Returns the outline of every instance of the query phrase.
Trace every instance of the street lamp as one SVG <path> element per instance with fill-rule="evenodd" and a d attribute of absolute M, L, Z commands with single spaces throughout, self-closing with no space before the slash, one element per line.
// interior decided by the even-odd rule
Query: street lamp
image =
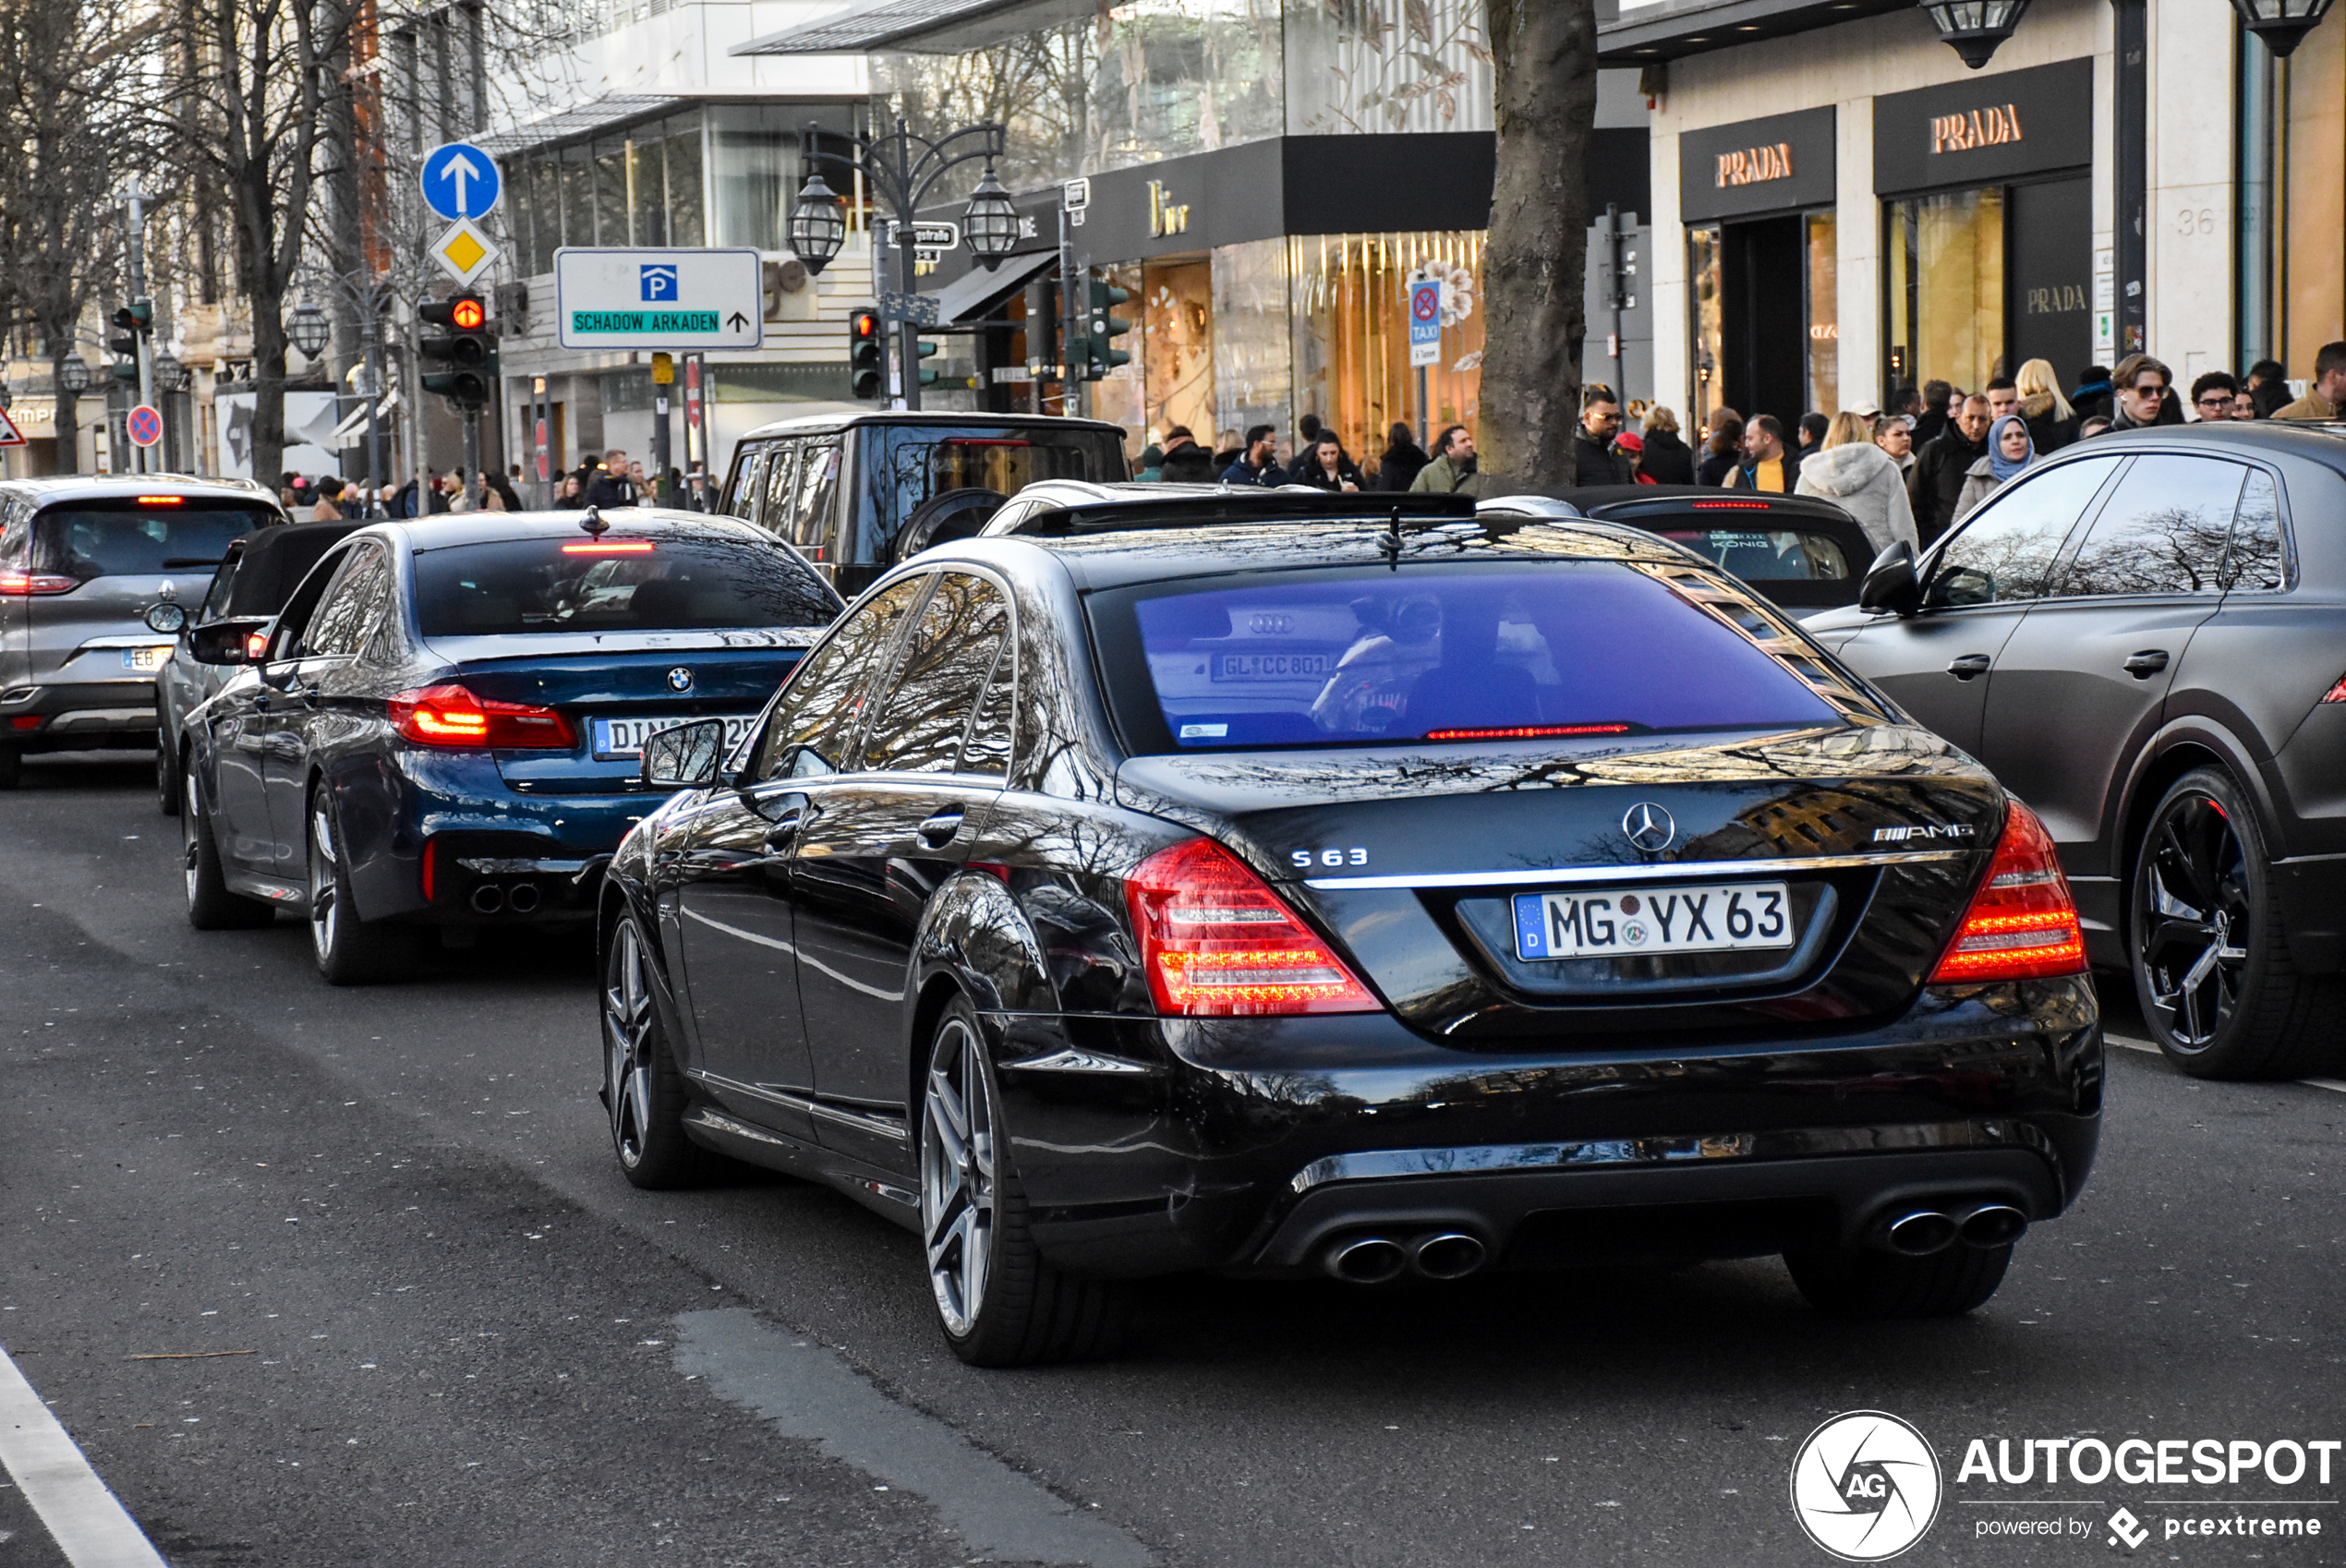
<path fill-rule="evenodd" d="M 157 389 L 166 394 L 186 392 L 191 380 L 191 371 L 166 349 L 158 353 L 151 363 L 151 370 Z"/>
<path fill-rule="evenodd" d="M 2249 30 L 2257 35 L 2275 57 L 2288 57 L 2305 35 L 2322 22 L 2332 0 L 2232 0 L 2233 6 Z"/>
<path fill-rule="evenodd" d="M 791 248 L 804 264 L 810 275 L 819 275 L 843 247 L 845 229 L 843 205 L 817 171 L 811 172 L 789 220 L 788 232 Z"/>
<path fill-rule="evenodd" d="M 327 346 L 331 337 L 331 325 L 323 312 L 314 302 L 305 299 L 294 311 L 288 329 L 293 345 L 302 353 L 306 359 L 316 359 Z"/>
<path fill-rule="evenodd" d="M 2027 8 L 2028 0 L 1920 0 L 1943 42 L 1949 44 L 1973 71 L 1979 69 L 1989 62 L 2001 42 L 2011 37 Z"/>
<path fill-rule="evenodd" d="M 56 373 L 58 387 L 68 395 L 77 397 L 88 391 L 91 383 L 91 367 L 76 347 L 71 350 L 59 363 Z"/>
<path fill-rule="evenodd" d="M 973 193 L 964 217 L 963 233 L 977 261 L 989 271 L 996 270 L 1019 238 L 1021 217 L 1009 193 L 1001 185 L 989 160 L 980 182 Z"/>
<path fill-rule="evenodd" d="M 983 158 L 988 170 L 965 215 L 965 232 L 971 235 L 973 249 L 990 269 L 1017 237 L 1017 216 L 990 168 L 1006 149 L 1007 133 L 998 123 L 971 127 L 934 139 L 913 133 L 901 115 L 890 132 L 877 138 L 853 135 L 828 139 L 847 145 L 849 151 L 826 151 L 820 127 L 810 124 L 800 134 L 801 163 L 810 171 L 788 225 L 792 248 L 814 274 L 837 255 L 844 238 L 844 220 L 839 198 L 822 178 L 816 164 L 826 160 L 862 174 L 877 201 L 891 212 L 899 280 L 896 291 L 908 300 L 917 294 L 917 257 L 913 241 L 921 203 L 947 171 Z M 895 312 L 883 310 L 897 323 L 902 407 L 919 409 L 918 325 Z M 1007 210 L 1008 238 L 1000 234 Z"/>

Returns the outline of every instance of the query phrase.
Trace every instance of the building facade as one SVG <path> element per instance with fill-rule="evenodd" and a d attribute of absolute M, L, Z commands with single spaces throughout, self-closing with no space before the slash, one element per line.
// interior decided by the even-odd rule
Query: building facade
<path fill-rule="evenodd" d="M 2157 354 L 2182 380 L 2275 357 L 2302 380 L 2319 344 L 2346 336 L 2346 274 L 2331 259 L 2346 224 L 2346 23 L 2326 22 L 2282 61 L 2216 0 L 2037 0 L 1983 69 L 1969 69 L 1918 6 L 1869 0 L 1627 0 L 1600 35 L 1605 65 L 1639 67 L 1655 107 L 1651 136 L 1656 380 L 1664 398 L 1790 416 L 1889 400 L 1899 387 L 1941 379 L 1969 390 L 2033 358 L 2049 359 L 2065 384 L 2133 351 Z"/>

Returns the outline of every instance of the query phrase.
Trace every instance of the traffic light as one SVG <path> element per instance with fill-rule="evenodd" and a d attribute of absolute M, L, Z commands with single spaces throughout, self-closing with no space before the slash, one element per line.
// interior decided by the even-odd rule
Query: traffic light
<path fill-rule="evenodd" d="M 1131 321 L 1111 315 L 1112 308 L 1131 299 L 1130 292 L 1098 280 L 1088 280 L 1088 305 L 1082 347 L 1084 357 L 1084 379 L 1095 381 L 1105 379 L 1113 368 L 1131 363 L 1131 354 L 1115 347 L 1115 339 L 1131 331 Z"/>
<path fill-rule="evenodd" d="M 112 312 L 111 322 L 117 334 L 106 340 L 109 351 L 128 365 L 117 363 L 111 372 L 118 378 L 133 381 L 137 380 L 136 360 L 141 340 L 151 332 L 153 313 L 151 301 L 142 297 Z"/>
<path fill-rule="evenodd" d="M 941 344 L 924 340 L 917 343 L 917 358 L 923 360 L 941 353 Z M 925 386 L 937 384 L 942 379 L 942 371 L 923 367 L 918 372 L 919 384 Z"/>
<path fill-rule="evenodd" d="M 874 311 L 857 312 L 851 320 L 851 344 L 850 362 L 852 392 L 856 399 L 877 400 L 883 397 L 885 385 L 885 352 L 880 317 Z"/>
<path fill-rule="evenodd" d="M 444 368 L 426 372 L 421 379 L 423 389 L 445 396 L 460 412 L 485 408 L 500 365 L 494 335 L 488 324 L 484 302 L 478 295 L 462 292 L 443 301 L 425 301 L 417 308 L 420 320 L 440 332 L 421 339 L 417 347 L 424 365 Z"/>

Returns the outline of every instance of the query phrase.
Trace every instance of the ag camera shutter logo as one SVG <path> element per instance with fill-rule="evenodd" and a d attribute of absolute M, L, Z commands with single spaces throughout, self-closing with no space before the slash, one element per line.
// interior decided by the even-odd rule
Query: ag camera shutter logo
<path fill-rule="evenodd" d="M 1893 1558 L 1918 1541 L 1935 1521 L 1943 1501 L 1943 1479 L 1935 1451 L 1916 1429 L 1899 1417 L 1877 1411 L 1855 1411 L 1833 1417 L 1810 1434 L 1795 1456 L 1790 1494 L 1796 1516 L 1809 1538 L 1829 1554 L 1846 1562 L 1871 1562 Z"/>

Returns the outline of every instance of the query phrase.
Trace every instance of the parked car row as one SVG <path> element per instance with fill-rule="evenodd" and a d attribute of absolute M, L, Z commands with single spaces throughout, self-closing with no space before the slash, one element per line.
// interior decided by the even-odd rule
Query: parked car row
<path fill-rule="evenodd" d="M 205 928 L 304 915 L 320 972 L 344 984 L 405 973 L 419 938 L 518 922 L 574 923 L 597 943 L 604 1105 L 620 1169 L 644 1188 L 688 1185 L 727 1157 L 824 1181 L 919 1235 L 941 1333 L 965 1360 L 997 1366 L 1095 1354 L 1113 1343 L 1137 1280 L 1180 1271 L 1439 1281 L 1493 1267 L 1779 1255 L 1819 1309 L 1870 1318 L 1962 1313 L 1993 1295 L 2026 1229 L 2063 1213 L 2092 1170 L 2104 1076 L 2091 962 L 2129 968 L 2169 1055 L 2209 1077 L 2303 1071 L 2331 1043 L 2340 964 L 2331 799 L 2346 669 L 2335 634 L 2346 558 L 2318 529 L 2346 496 L 2346 440 L 2276 428 L 2111 436 L 2025 476 L 1918 561 L 1894 549 L 1869 564 L 1856 525 L 1823 501 L 1645 488 L 1482 500 L 1126 484 L 1088 425 L 927 416 L 754 432 L 726 486 L 732 517 L 630 510 L 267 529 L 232 541 L 156 685 L 163 806 L 181 813 L 190 919 Z"/>

